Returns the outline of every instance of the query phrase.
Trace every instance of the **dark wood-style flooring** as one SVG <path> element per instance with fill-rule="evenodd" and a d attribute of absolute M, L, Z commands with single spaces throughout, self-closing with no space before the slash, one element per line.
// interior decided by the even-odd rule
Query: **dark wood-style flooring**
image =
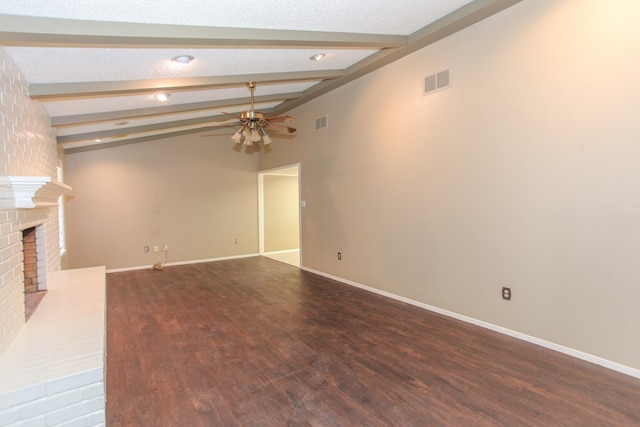
<path fill-rule="evenodd" d="M 302 271 L 295 267 L 262 257 L 235 260 L 107 274 L 107 426 L 479 426 L 640 426 L 640 380 L 546 349 Z"/>

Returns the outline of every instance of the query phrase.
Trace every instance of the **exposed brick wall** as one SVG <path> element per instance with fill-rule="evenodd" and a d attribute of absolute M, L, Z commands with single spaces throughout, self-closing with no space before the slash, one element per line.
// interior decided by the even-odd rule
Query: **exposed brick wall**
<path fill-rule="evenodd" d="M 58 238 L 58 222 L 56 208 L 14 210 L 12 205 L 10 190 L 7 186 L 6 176 L 49 176 L 55 178 L 58 155 L 55 138 L 55 132 L 50 125 L 50 120 L 43 106 L 29 98 L 27 82 L 4 49 L 0 48 L 0 143 L 3 147 L 0 151 L 0 355 L 4 352 L 24 325 L 24 301 L 22 265 L 22 230 L 40 224 L 45 244 L 44 254 L 38 261 L 39 273 L 60 269 L 60 254 Z"/>
<path fill-rule="evenodd" d="M 30 228 L 23 230 L 23 259 L 24 289 L 26 293 L 38 292 L 38 270 L 37 261 L 36 238 L 36 227 L 30 227 Z"/>

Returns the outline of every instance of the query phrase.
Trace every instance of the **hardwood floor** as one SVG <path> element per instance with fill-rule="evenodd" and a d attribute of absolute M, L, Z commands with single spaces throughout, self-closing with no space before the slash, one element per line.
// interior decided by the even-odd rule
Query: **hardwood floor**
<path fill-rule="evenodd" d="M 640 426 L 640 380 L 543 348 L 305 272 L 284 263 L 261 257 L 236 260 L 107 274 L 107 426 L 470 426 Z"/>

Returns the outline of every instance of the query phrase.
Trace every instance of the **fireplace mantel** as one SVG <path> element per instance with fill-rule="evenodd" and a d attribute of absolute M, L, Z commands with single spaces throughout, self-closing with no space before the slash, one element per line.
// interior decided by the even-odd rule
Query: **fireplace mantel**
<path fill-rule="evenodd" d="M 9 190 L 9 200 L 13 199 L 16 209 L 27 209 L 58 206 L 58 197 L 64 195 L 70 195 L 72 190 L 71 187 L 63 183 L 51 179 L 53 178 L 46 176 L 6 176 L 7 181 L 6 186 Z M 13 197 L 10 196 L 13 192 Z"/>

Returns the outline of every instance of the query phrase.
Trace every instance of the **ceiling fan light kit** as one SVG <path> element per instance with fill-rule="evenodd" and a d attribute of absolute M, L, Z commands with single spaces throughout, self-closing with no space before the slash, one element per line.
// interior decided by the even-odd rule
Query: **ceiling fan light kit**
<path fill-rule="evenodd" d="M 254 94 L 257 83 L 254 81 L 250 81 L 246 84 L 251 93 L 251 103 L 250 110 L 240 113 L 237 118 L 241 127 L 231 136 L 231 140 L 238 144 L 243 144 L 247 146 L 251 146 L 255 143 L 262 141 L 263 145 L 269 145 L 272 141 L 266 130 L 268 129 L 285 131 L 289 133 L 293 133 L 297 130 L 292 127 L 277 125 L 273 122 L 285 122 L 294 120 L 293 116 L 285 116 L 267 117 L 262 113 L 255 111 L 254 102 Z"/>

